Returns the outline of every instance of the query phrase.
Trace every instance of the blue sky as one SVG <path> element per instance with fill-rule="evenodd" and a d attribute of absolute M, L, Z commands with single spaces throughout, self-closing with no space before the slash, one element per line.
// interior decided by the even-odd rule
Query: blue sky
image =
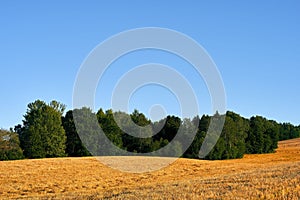
<path fill-rule="evenodd" d="M 300 24 L 300 2 L 294 1 L 112 1 L 0 1 L 0 70 L 1 74 L 0 85 L 1 89 L 0 110 L 0 127 L 8 128 L 22 122 L 22 117 L 26 112 L 27 104 L 37 99 L 43 100 L 48 102 L 54 99 L 66 104 L 68 109 L 72 109 L 72 97 L 73 87 L 80 65 L 94 47 L 109 37 L 120 32 L 135 28 L 148 27 L 159 27 L 173 29 L 189 36 L 194 39 L 205 48 L 217 65 L 222 76 L 227 96 L 227 109 L 232 110 L 246 117 L 254 115 L 260 115 L 282 122 L 287 121 L 296 124 L 300 124 L 300 93 Z M 119 76 L 136 65 L 151 62 L 157 62 L 167 64 L 184 74 L 198 92 L 200 114 L 211 112 L 210 98 L 203 81 L 198 84 L 192 70 L 187 70 L 186 63 L 171 55 L 156 51 L 145 51 L 130 55 L 126 58 L 118 60 L 99 84 L 95 100 L 97 109 L 101 106 L 105 109 L 109 108 L 110 92 Z M 166 104 L 167 114 L 178 114 L 179 110 L 175 97 L 167 91 L 154 86 L 142 88 L 134 94 L 130 102 L 131 110 L 135 107 L 142 111 L 147 112 L 151 104 Z M 160 99 L 154 98 L 156 94 Z"/>

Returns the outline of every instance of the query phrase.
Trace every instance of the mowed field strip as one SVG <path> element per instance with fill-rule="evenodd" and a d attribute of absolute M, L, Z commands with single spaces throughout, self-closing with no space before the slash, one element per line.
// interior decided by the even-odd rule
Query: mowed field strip
<path fill-rule="evenodd" d="M 0 199 L 22 198 L 29 199 L 103 199 L 111 198 L 112 199 L 246 199 L 300 199 L 300 139 L 295 139 L 279 142 L 279 147 L 275 154 L 245 155 L 243 159 L 239 159 L 218 161 L 209 161 L 186 159 L 179 159 L 172 164 L 158 171 L 137 174 L 121 172 L 100 163 L 97 159 L 92 157 L 78 158 L 66 158 L 44 159 L 10 161 L 0 162 Z M 150 158 L 140 157 L 141 163 L 157 161 L 164 158 Z"/>

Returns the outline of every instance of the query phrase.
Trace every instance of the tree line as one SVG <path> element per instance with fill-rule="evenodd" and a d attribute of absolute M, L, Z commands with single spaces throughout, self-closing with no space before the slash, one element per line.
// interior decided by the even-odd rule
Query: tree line
<path fill-rule="evenodd" d="M 29 104 L 22 124 L 19 124 L 9 131 L 0 130 L 0 160 L 8 160 L 28 158 L 44 158 L 69 156 L 76 157 L 96 155 L 120 155 L 122 151 L 117 151 L 109 145 L 111 141 L 119 149 L 139 153 L 151 153 L 165 147 L 160 155 L 165 156 L 178 156 L 199 159 L 199 151 L 205 139 L 212 117 L 217 120 L 225 116 L 225 122 L 220 136 L 212 150 L 202 159 L 214 160 L 225 159 L 242 158 L 244 154 L 253 154 L 270 153 L 274 152 L 277 147 L 278 141 L 300 137 L 300 126 L 295 126 L 289 123 L 279 123 L 273 120 L 269 120 L 261 116 L 254 116 L 249 119 L 243 117 L 233 112 L 228 111 L 223 116 L 217 113 L 213 116 L 204 115 L 200 117 L 196 116 L 192 119 L 181 119 L 176 116 L 169 116 L 159 121 L 153 122 L 137 110 L 130 114 L 118 111 L 99 109 L 96 114 L 89 108 L 84 107 L 80 109 L 68 110 L 64 116 L 65 106 L 57 101 L 53 101 L 48 104 L 40 100 Z M 99 137 L 99 125 L 107 137 L 103 138 Z M 133 132 L 139 134 L 144 137 L 137 137 L 127 134 Z M 190 138 L 191 142 L 187 149 L 183 148 Z M 176 136 L 179 130 L 183 134 L 179 137 Z M 190 134 L 195 133 L 194 139 Z M 79 137 L 78 131 L 83 137 Z M 172 142 L 172 145 L 167 145 Z"/>

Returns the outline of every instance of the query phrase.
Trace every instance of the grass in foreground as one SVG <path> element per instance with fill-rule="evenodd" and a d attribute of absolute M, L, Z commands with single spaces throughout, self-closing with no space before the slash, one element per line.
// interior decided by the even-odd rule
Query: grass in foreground
<path fill-rule="evenodd" d="M 88 199 L 108 198 L 117 199 L 246 199 L 300 199 L 300 139 L 294 139 L 280 142 L 277 150 L 275 154 L 247 155 L 242 159 L 219 161 L 209 161 L 185 159 L 179 159 L 171 165 L 161 170 L 155 172 L 138 174 L 133 174 L 121 172 L 110 168 L 102 164 L 94 158 L 68 158 L 46 159 L 12 161 L 0 162 L 0 199 L 15 198 L 46 199 Z"/>

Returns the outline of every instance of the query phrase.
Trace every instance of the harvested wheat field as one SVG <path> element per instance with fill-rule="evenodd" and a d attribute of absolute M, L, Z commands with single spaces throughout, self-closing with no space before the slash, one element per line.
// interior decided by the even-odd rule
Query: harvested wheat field
<path fill-rule="evenodd" d="M 12 161 L 0 162 L 0 199 L 18 199 L 22 198 L 35 199 L 152 199 L 271 199 L 300 199 L 300 139 L 292 139 L 294 140 L 283 141 L 279 143 L 279 147 L 275 154 L 251 155 L 247 155 L 242 159 L 219 161 L 209 161 L 185 159 L 179 159 L 169 166 L 158 171 L 137 174 L 121 172 L 110 168 L 102 164 L 94 158 L 68 158 L 46 159 Z M 140 158 L 144 162 L 157 158 Z"/>

